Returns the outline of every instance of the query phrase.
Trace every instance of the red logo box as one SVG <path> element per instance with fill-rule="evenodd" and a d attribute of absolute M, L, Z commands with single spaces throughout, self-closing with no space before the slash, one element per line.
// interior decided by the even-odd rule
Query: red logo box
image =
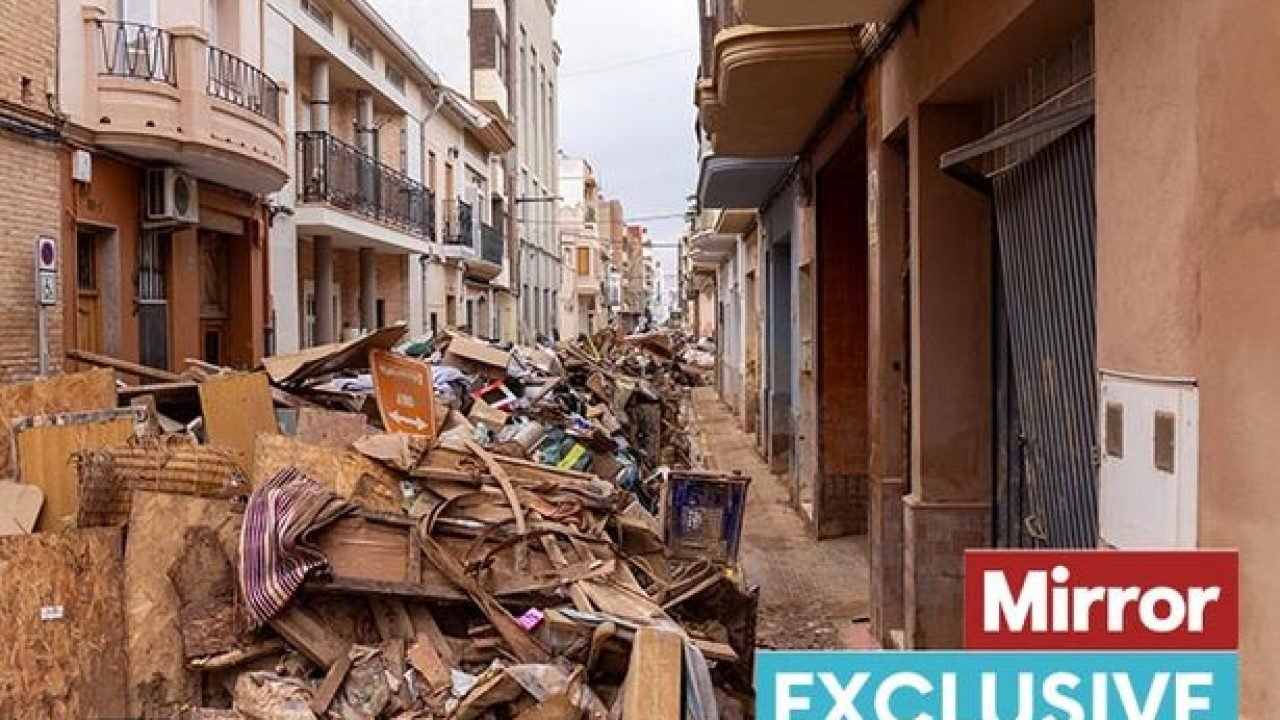
<path fill-rule="evenodd" d="M 1238 649 L 1239 564 L 1237 551 L 1175 551 L 1166 552 L 970 550 L 965 556 L 965 647 L 973 650 L 1163 650 L 1231 651 Z"/>

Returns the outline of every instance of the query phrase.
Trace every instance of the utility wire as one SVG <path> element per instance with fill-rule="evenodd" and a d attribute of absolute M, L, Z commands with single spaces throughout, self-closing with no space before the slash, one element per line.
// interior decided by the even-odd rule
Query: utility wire
<path fill-rule="evenodd" d="M 559 74 L 560 79 L 568 79 L 602 73 L 648 63 L 676 56 L 685 55 L 696 52 L 697 48 L 685 48 L 648 56 L 638 57 L 633 59 L 612 64 L 573 72 Z"/>

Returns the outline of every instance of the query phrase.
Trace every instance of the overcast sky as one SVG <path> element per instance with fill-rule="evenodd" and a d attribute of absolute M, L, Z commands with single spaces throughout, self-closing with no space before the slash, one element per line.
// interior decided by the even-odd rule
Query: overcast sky
<path fill-rule="evenodd" d="M 567 154 L 584 156 L 592 163 L 606 196 L 622 200 L 629 219 L 682 213 L 697 178 L 693 93 L 698 57 L 697 5 L 693 0 L 560 0 L 554 30 L 564 52 L 560 72 L 560 144 Z M 647 227 L 655 243 L 676 243 L 683 225 L 679 218 L 664 220 L 636 220 Z M 676 249 L 658 249 L 653 252 L 662 262 L 664 275 L 676 271 Z"/>

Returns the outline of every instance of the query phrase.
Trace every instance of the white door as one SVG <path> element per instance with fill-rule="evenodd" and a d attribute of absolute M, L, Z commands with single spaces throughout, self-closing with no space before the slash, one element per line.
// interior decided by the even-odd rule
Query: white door
<path fill-rule="evenodd" d="M 1194 548 L 1197 544 L 1198 458 L 1198 388 L 1189 381 L 1136 378 L 1105 372 L 1101 372 L 1100 450 L 1102 458 L 1099 485 L 1099 515 L 1101 540 L 1118 549 L 1155 549 Z"/>

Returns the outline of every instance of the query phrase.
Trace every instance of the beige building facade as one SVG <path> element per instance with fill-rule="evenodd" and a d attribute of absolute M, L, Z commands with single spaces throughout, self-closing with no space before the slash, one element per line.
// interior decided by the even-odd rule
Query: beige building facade
<path fill-rule="evenodd" d="M 275 199 L 281 211 L 272 226 L 272 292 L 278 352 L 331 342 L 388 324 L 405 323 L 414 337 L 447 327 L 465 327 L 497 337 L 502 324 L 496 301 L 502 288 L 493 284 L 508 272 L 505 169 L 501 158 L 513 142 L 504 122 L 444 83 L 413 47 L 367 3 L 270 0 L 271 64 L 294 90 L 285 121 L 295 140 L 290 147 L 294 178 Z"/>

